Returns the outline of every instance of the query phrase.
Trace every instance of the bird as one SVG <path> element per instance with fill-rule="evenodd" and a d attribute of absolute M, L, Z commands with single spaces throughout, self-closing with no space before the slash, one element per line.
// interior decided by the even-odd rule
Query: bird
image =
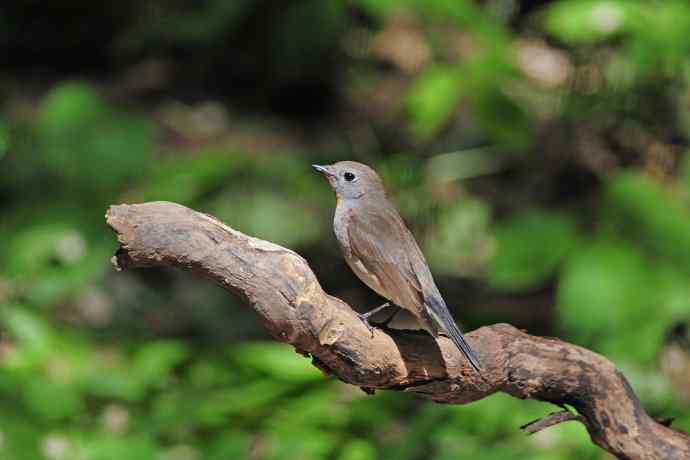
<path fill-rule="evenodd" d="M 427 262 L 414 237 L 386 193 L 383 182 L 375 171 L 367 165 L 352 161 L 341 161 L 330 165 L 312 165 L 313 169 L 325 176 L 336 195 L 336 205 L 334 217 L 334 233 L 347 264 L 363 283 L 389 302 L 359 316 L 372 331 L 368 318 L 385 308 L 391 306 L 402 308 L 413 314 L 421 325 L 434 337 L 445 333 L 478 373 L 482 370 L 478 359 L 451 315 L 445 302 L 435 283 Z"/>

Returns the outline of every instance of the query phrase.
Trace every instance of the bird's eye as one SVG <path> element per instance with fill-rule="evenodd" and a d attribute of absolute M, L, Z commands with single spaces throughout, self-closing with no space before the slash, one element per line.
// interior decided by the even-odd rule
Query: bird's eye
<path fill-rule="evenodd" d="M 355 175 L 353 173 L 349 172 L 345 172 L 343 177 L 344 177 L 345 180 L 349 182 L 353 181 L 355 179 Z"/>

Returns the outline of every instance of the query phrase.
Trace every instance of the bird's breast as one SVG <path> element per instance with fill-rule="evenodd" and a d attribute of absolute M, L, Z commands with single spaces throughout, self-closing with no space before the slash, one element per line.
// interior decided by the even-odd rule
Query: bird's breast
<path fill-rule="evenodd" d="M 342 204 L 336 208 L 334 219 L 334 232 L 338 241 L 342 254 L 348 265 L 358 278 L 364 282 L 368 287 L 384 297 L 389 298 L 388 294 L 383 287 L 378 277 L 367 269 L 359 258 L 355 256 L 351 248 L 348 228 L 351 223 L 352 209 Z"/>
<path fill-rule="evenodd" d="M 350 219 L 350 209 L 340 205 L 336 207 L 334 218 L 334 232 L 343 253 L 346 258 L 351 254 L 350 248 L 348 230 L 347 231 Z"/>

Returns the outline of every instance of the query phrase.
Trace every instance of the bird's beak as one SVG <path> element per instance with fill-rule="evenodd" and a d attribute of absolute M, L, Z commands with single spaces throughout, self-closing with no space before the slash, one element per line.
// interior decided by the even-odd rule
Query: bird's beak
<path fill-rule="evenodd" d="M 328 177 L 334 177 L 335 175 L 331 170 L 329 166 L 325 166 L 321 165 L 313 164 L 312 167 L 314 170 Z"/>

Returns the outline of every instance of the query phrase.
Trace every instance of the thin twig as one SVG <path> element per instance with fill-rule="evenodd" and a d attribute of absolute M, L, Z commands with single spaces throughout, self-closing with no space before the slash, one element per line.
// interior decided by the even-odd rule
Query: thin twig
<path fill-rule="evenodd" d="M 582 416 L 573 413 L 568 410 L 564 410 L 562 411 L 554 412 L 521 426 L 520 429 L 524 431 L 529 435 L 534 434 L 542 430 L 563 422 L 572 421 L 574 420 L 583 422 Z"/>

